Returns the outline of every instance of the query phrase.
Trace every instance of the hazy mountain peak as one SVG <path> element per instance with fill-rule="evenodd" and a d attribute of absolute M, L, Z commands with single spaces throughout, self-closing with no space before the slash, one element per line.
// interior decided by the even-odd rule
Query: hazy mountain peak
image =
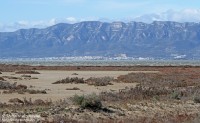
<path fill-rule="evenodd" d="M 127 56 L 138 57 L 172 58 L 176 57 L 172 54 L 176 54 L 179 56 L 186 56 L 183 58 L 200 58 L 200 23 L 187 23 L 181 23 L 170 21 L 155 21 L 149 24 L 141 22 L 128 22 L 130 23 L 118 22 L 107 23 L 96 21 L 89 21 L 72 24 L 60 23 L 53 26 L 48 27 L 44 29 L 22 29 L 15 32 L 0 33 L 0 57 L 36 57 L 59 56 L 115 56 L 119 54 L 126 54 Z"/>

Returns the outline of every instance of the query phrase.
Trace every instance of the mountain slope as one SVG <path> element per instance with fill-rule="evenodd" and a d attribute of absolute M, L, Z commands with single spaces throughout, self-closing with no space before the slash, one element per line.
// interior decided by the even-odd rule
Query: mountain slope
<path fill-rule="evenodd" d="M 169 58 L 174 55 L 185 55 L 189 58 L 200 58 L 200 23 L 180 23 L 167 21 L 165 22 L 161 22 L 157 21 L 150 24 L 143 23 L 139 22 L 134 22 L 126 23 L 120 22 L 106 23 L 95 21 L 90 22 L 84 22 L 73 24 L 66 24 L 62 23 L 43 29 L 22 29 L 15 32 L 4 32 L 0 33 L 0 57 L 36 57 L 59 56 L 78 56 L 89 55 L 93 56 L 97 55 L 106 56 L 112 56 L 123 53 L 129 56 L 138 57 L 154 57 Z"/>

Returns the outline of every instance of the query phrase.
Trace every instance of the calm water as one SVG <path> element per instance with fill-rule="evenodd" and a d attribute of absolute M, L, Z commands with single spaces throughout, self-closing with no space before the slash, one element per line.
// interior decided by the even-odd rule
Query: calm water
<path fill-rule="evenodd" d="M 50 60 L 30 59 L 0 59 L 0 64 L 9 64 L 22 65 L 26 65 L 41 66 L 39 65 L 46 66 L 134 66 L 138 65 L 145 66 L 162 66 L 169 65 L 176 66 L 187 65 L 196 66 L 200 66 L 200 61 L 196 60 Z"/>

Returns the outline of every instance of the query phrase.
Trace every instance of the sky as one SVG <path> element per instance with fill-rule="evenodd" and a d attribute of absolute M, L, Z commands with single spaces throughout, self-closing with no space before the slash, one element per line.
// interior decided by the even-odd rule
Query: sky
<path fill-rule="evenodd" d="M 13 31 L 17 29 L 22 28 L 41 27 L 41 28 L 52 25 L 62 22 L 70 23 L 74 23 L 82 21 L 98 20 L 103 21 L 139 21 L 150 22 L 154 20 L 158 20 L 163 21 L 168 20 L 184 22 L 185 21 L 191 21 L 200 22 L 200 0 L 0 0 L 0 31 Z"/>

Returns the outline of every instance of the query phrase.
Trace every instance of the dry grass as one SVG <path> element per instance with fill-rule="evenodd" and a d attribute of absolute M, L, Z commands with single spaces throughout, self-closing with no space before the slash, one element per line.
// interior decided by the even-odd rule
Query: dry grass
<path fill-rule="evenodd" d="M 165 100 L 174 100 L 172 99 L 179 100 L 185 100 L 183 101 L 189 100 L 193 100 L 194 94 L 199 93 L 200 91 L 200 84 L 199 82 L 200 78 L 200 74 L 195 72 L 190 72 L 192 73 L 186 74 L 181 72 L 173 71 L 174 72 L 158 73 L 130 73 L 126 75 L 122 75 L 118 77 L 118 81 L 124 82 L 127 83 L 138 83 L 137 87 L 135 88 L 129 88 L 123 89 L 118 92 L 112 93 L 114 92 L 105 92 L 101 93 L 101 96 L 103 100 L 110 101 L 119 101 L 123 102 L 125 100 L 147 100 L 155 98 Z M 198 100 L 197 96 L 195 99 Z M 199 101 L 194 101 L 197 102 Z"/>
<path fill-rule="evenodd" d="M 191 86 L 195 85 L 195 86 L 199 84 L 200 76 L 200 74 L 198 73 L 193 72 L 189 73 L 180 72 L 174 71 L 170 71 L 172 72 L 164 73 L 130 73 L 126 75 L 122 75 L 118 77 L 118 80 L 122 82 L 131 83 L 135 83 L 133 82 L 139 83 L 148 84 L 148 86 L 151 86 L 153 83 L 153 86 L 157 85 L 159 86 L 161 85 L 166 87 L 166 86 L 170 88 L 185 87 Z"/>
<path fill-rule="evenodd" d="M 101 99 L 105 101 L 114 102 L 118 101 L 119 102 L 123 102 L 121 103 L 128 101 L 134 100 L 135 101 L 148 100 L 154 98 L 158 98 L 159 96 L 159 98 L 163 97 L 164 98 L 170 94 L 171 92 L 168 90 L 164 88 L 145 87 L 140 85 L 136 85 L 138 86 L 134 88 L 120 90 L 119 92 L 102 92 L 100 95 Z"/>
<path fill-rule="evenodd" d="M 143 114 L 143 110 L 149 114 L 157 112 L 154 116 L 148 116 L 144 115 L 133 119 L 134 122 L 147 123 L 183 123 L 196 122 L 200 121 L 200 112 L 198 111 L 194 112 L 189 110 L 186 107 L 190 104 L 186 104 L 186 102 L 193 102 L 192 106 L 193 105 L 197 105 L 199 109 L 198 103 L 200 103 L 200 84 L 199 79 L 200 81 L 200 75 L 198 71 L 190 71 L 188 74 L 184 71 L 166 71 L 162 73 L 130 73 L 126 75 L 122 75 L 118 77 L 119 81 L 127 83 L 133 83 L 135 82 L 139 84 L 134 88 L 127 88 L 123 89 L 118 92 L 102 92 L 100 95 L 100 99 L 110 105 L 118 105 L 119 107 L 123 107 L 130 111 L 141 111 Z M 126 106 L 129 105 L 133 105 L 134 108 Z M 166 105 L 163 108 L 161 105 L 162 103 Z M 160 111 L 163 110 L 164 114 Z M 180 104 L 182 106 L 176 106 Z M 173 105 L 173 108 L 170 107 Z M 142 103 L 142 105 L 138 104 Z M 181 114 L 178 112 L 182 112 Z"/>

